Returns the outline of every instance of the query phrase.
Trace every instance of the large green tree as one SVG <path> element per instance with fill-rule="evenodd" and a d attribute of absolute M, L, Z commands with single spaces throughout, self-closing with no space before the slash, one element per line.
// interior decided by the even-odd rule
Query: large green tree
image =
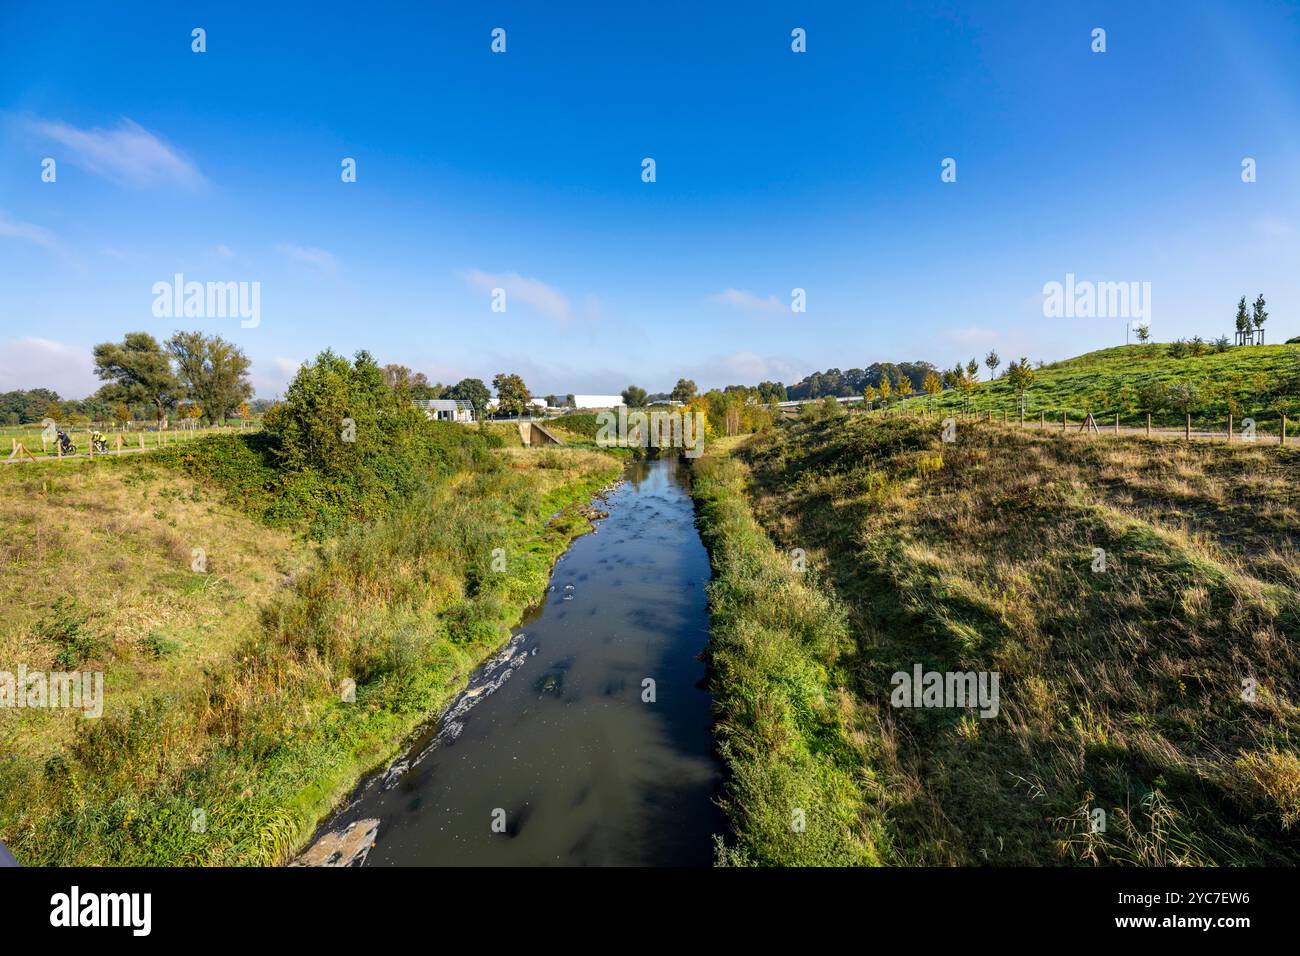
<path fill-rule="evenodd" d="M 696 383 L 691 379 L 679 379 L 672 391 L 671 396 L 673 400 L 685 403 L 689 401 L 697 395 L 697 388 Z"/>
<path fill-rule="evenodd" d="M 445 398 L 455 400 L 470 402 L 475 410 L 476 416 L 481 418 L 485 413 L 492 393 L 482 380 L 475 378 L 466 378 L 445 391 Z"/>
<path fill-rule="evenodd" d="M 531 396 L 521 376 L 513 373 L 498 373 L 493 380 L 493 386 L 496 391 L 499 411 L 505 414 L 514 415 L 523 415 L 528 409 Z"/>
<path fill-rule="evenodd" d="M 648 395 L 646 390 L 635 385 L 630 385 L 620 393 L 623 401 L 629 408 L 639 408 L 646 406 Z"/>
<path fill-rule="evenodd" d="M 95 370 L 98 377 L 113 386 L 99 391 L 105 399 L 145 402 L 151 405 L 158 420 L 164 419 L 168 408 L 174 405 L 184 392 L 184 388 L 173 371 L 169 354 L 152 335 L 142 332 L 127 333 L 122 343 L 105 342 L 94 347 Z"/>
<path fill-rule="evenodd" d="M 241 402 L 251 397 L 253 390 L 247 376 L 250 361 L 238 347 L 217 336 L 206 336 L 201 332 L 176 332 L 166 343 L 167 350 L 175 360 L 178 376 L 188 398 L 198 403 L 209 424 L 222 421 L 237 410 Z"/>

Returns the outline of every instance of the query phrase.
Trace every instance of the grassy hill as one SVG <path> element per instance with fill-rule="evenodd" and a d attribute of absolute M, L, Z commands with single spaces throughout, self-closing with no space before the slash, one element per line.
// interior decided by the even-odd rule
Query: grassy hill
<path fill-rule="evenodd" d="M 962 420 L 955 444 L 943 444 L 935 418 L 849 415 L 760 434 L 703 473 L 701 519 L 719 577 L 711 591 L 715 616 L 714 667 L 726 686 L 717 698 L 732 777 L 728 799 L 739 822 L 735 858 L 746 862 L 820 862 L 857 857 L 904 864 L 1294 864 L 1300 857 L 1300 697 L 1299 450 L 1263 444 L 1174 443 L 1128 436 L 1103 440 Z M 920 664 L 927 671 L 1000 673 L 1000 711 L 987 719 L 961 707 L 893 707 L 891 676 Z M 733 512 L 741 495 L 786 562 L 746 558 L 744 522 L 717 510 L 720 495 Z M 1116 375 L 1116 357 L 1100 353 L 1070 365 Z M 808 808 L 807 834 L 789 835 L 789 806 Z M 791 597 L 810 588 L 827 592 L 834 602 Z M 787 557 L 797 548 L 807 554 L 802 574 Z M 720 491 L 717 469 L 729 469 L 728 492 Z M 1107 814 L 1104 830 L 1091 825 L 1098 808 Z M 1056 383 L 1087 381 L 1066 369 Z M 1095 570 L 1097 547 L 1107 553 L 1105 570 Z"/>
<path fill-rule="evenodd" d="M 1059 421 L 1063 411 L 1078 422 L 1089 412 L 1109 422 L 1119 413 L 1124 424 L 1143 425 L 1148 411 L 1157 425 L 1175 426 L 1183 424 L 1187 400 L 1196 426 L 1223 428 L 1228 413 L 1237 418 L 1254 417 L 1260 430 L 1276 431 L 1277 417 L 1283 412 L 1291 419 L 1300 418 L 1300 346 L 1290 345 L 1233 347 L 1225 351 L 1175 357 L 1171 344 L 1149 344 L 1108 348 L 1035 369 L 1035 381 L 1025 394 L 1026 416 L 1034 420 L 1044 411 L 1049 421 Z M 1006 377 L 977 385 L 968 402 L 975 410 L 1018 415 L 1018 399 Z M 968 404 L 964 394 L 950 388 L 931 400 L 924 396 L 908 399 L 904 404 L 954 411 Z M 1191 386 L 1191 395 L 1179 395 L 1177 386 Z"/>

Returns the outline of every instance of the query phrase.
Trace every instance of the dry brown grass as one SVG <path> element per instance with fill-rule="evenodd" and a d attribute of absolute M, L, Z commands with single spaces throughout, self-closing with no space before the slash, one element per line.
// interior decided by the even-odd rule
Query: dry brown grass
<path fill-rule="evenodd" d="M 782 548 L 802 547 L 848 608 L 859 637 L 857 654 L 844 666 L 853 684 L 859 732 L 893 742 L 887 799 L 897 861 L 941 864 L 1054 862 L 1179 863 L 1296 862 L 1294 757 L 1300 722 L 1294 703 L 1300 693 L 1300 589 L 1293 559 L 1300 544 L 1300 451 L 1288 448 L 1080 436 L 962 422 L 955 446 L 940 443 L 938 422 L 851 416 L 845 422 L 797 427 L 755 442 L 748 456 L 755 478 L 753 496 L 765 526 Z M 918 662 L 936 670 L 996 670 L 1002 674 L 1002 713 L 972 725 L 965 715 L 889 708 L 888 675 Z M 1113 826 L 1101 838 L 1079 829 L 1079 807 L 1107 808 Z M 1243 702 L 1241 680 L 1258 680 L 1258 701 Z M 1094 547 L 1107 551 L 1107 572 L 1091 571 Z M 942 465 L 917 467 L 936 454 Z"/>
<path fill-rule="evenodd" d="M 4 608 L 5 626 L 0 635 L 0 670 L 15 672 L 20 663 L 35 671 L 53 668 L 59 648 L 36 632 L 59 599 L 70 600 L 85 618 L 96 649 L 79 667 L 105 671 L 106 714 L 122 714 L 146 693 L 201 683 L 205 669 L 226 658 L 256 623 L 258 606 L 305 564 L 311 550 L 284 532 L 270 530 L 218 502 L 218 495 L 177 474 L 131 463 L 116 467 L 87 461 L 0 472 L 0 526 L 7 530 L 0 547 L 0 607 Z M 68 711 L 0 710 L 0 731 L 15 750 L 42 754 L 66 743 L 81 718 Z M 206 551 L 207 573 L 191 571 L 193 547 Z"/>

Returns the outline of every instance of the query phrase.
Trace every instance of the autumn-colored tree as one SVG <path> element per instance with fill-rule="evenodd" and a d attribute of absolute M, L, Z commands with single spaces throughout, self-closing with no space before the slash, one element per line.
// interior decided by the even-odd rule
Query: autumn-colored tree
<path fill-rule="evenodd" d="M 929 403 L 932 407 L 933 401 L 933 397 L 943 390 L 943 381 L 936 372 L 932 371 L 926 374 L 923 380 L 923 388 L 929 397 Z"/>

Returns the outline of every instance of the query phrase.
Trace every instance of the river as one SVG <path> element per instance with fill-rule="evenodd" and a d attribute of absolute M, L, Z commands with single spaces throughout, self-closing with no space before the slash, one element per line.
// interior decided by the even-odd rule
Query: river
<path fill-rule="evenodd" d="M 555 566 L 544 605 L 515 632 L 505 649 L 473 674 L 466 692 L 386 771 L 368 780 L 325 829 L 325 835 L 351 834 L 364 865 L 709 865 L 713 856 L 713 835 L 725 833 L 725 820 L 717 805 L 721 770 L 714 753 L 703 652 L 708 640 L 706 588 L 711 569 L 696 528 L 684 467 L 676 457 L 628 463 L 624 482 L 608 495 L 596 532 L 577 539 Z"/>

